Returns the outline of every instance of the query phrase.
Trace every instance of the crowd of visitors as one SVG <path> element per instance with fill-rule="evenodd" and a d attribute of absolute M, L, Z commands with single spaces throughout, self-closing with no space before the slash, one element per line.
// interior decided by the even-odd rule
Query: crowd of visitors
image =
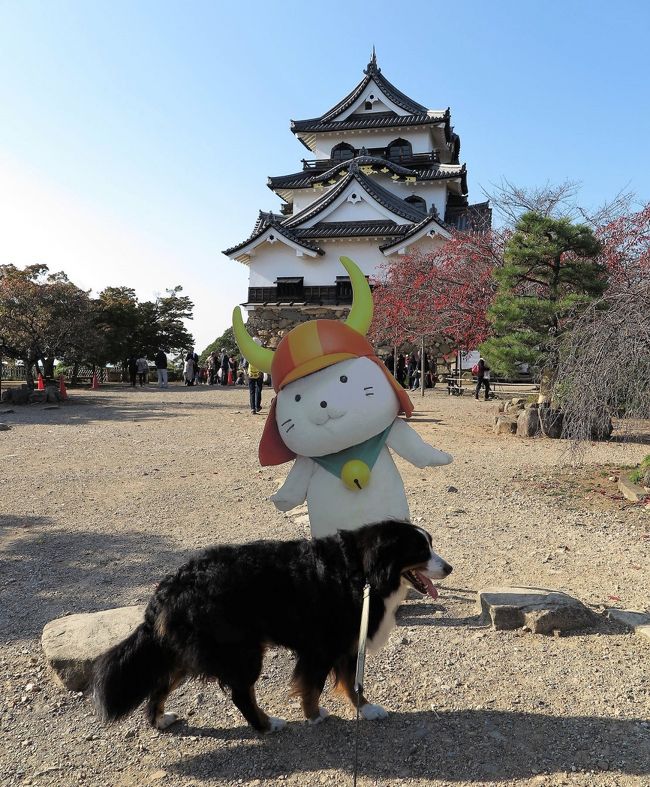
<path fill-rule="evenodd" d="M 396 379 L 400 385 L 411 390 L 415 390 L 421 387 L 422 359 L 420 351 L 415 351 L 408 354 L 399 353 L 396 357 L 391 353 L 383 359 L 386 366 Z M 424 361 L 424 383 L 426 388 L 434 388 L 439 379 L 436 370 L 436 363 L 425 352 Z M 395 366 L 395 359 L 398 364 Z"/>

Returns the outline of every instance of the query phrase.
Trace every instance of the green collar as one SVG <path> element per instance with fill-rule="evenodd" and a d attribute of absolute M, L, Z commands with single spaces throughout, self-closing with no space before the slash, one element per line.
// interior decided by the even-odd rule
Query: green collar
<path fill-rule="evenodd" d="M 389 432 L 393 424 L 390 424 L 387 428 L 380 433 L 361 443 L 350 447 L 339 452 L 319 457 L 310 457 L 316 462 L 329 472 L 340 479 L 343 466 L 349 461 L 354 459 L 362 461 L 367 465 L 369 469 L 373 468 L 386 441 Z"/>

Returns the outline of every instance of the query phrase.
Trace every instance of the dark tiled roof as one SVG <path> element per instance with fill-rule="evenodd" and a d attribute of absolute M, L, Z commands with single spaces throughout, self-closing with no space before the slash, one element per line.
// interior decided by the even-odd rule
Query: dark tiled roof
<path fill-rule="evenodd" d="M 403 235 L 412 225 L 399 225 L 389 220 L 367 220 L 369 221 L 327 222 L 322 222 L 311 227 L 298 229 L 293 231 L 297 237 L 306 238 L 330 238 L 371 236 L 392 236 Z"/>
<path fill-rule="evenodd" d="M 299 213 L 284 220 L 284 226 L 290 227 L 299 225 L 322 212 L 331 202 L 335 200 L 353 179 L 357 181 L 362 188 L 381 205 L 393 213 L 410 221 L 420 222 L 423 213 L 407 202 L 378 184 L 371 178 L 360 172 L 353 161 L 346 176 L 330 189 L 326 194 Z"/>
<path fill-rule="evenodd" d="M 293 133 L 308 132 L 332 132 L 361 129 L 399 127 L 408 126 L 438 124 L 442 122 L 449 123 L 449 111 L 434 113 L 430 113 L 426 111 L 402 116 L 391 113 L 370 113 L 364 116 L 352 116 L 342 121 L 328 121 L 318 118 L 296 121 L 291 121 L 291 129 Z"/>
<path fill-rule="evenodd" d="M 491 229 L 492 211 L 488 201 L 485 202 L 468 205 L 458 205 L 448 204 L 445 216 L 445 221 L 449 224 L 459 229 L 481 232 Z"/>
<path fill-rule="evenodd" d="M 401 238 L 394 239 L 384 244 L 379 247 L 382 252 L 390 248 L 399 242 L 402 243 L 415 235 L 430 225 L 436 225 L 449 233 L 451 228 L 445 225 L 440 219 L 437 211 L 433 210 L 418 222 L 408 227 L 406 232 L 402 234 Z"/>
<path fill-rule="evenodd" d="M 302 247 L 323 255 L 324 251 L 319 246 L 301 238 L 285 227 L 281 226 L 279 219 L 283 218 L 272 213 L 267 213 L 260 211 L 253 231 L 251 236 L 241 243 L 223 251 L 223 254 L 230 256 L 256 240 L 264 234 L 271 227 L 280 235 Z"/>
<path fill-rule="evenodd" d="M 331 120 L 339 115 L 355 103 L 372 80 L 386 97 L 395 104 L 409 113 L 414 114 L 427 111 L 425 107 L 407 96 L 399 90 L 383 76 L 377 64 L 376 56 L 373 50 L 372 58 L 364 72 L 364 77 L 358 85 L 345 97 L 318 119 L 324 121 Z"/>
<path fill-rule="evenodd" d="M 316 183 L 324 183 L 340 174 L 344 170 L 349 168 L 354 161 L 360 166 L 370 165 L 382 169 L 387 168 L 390 172 L 406 177 L 416 177 L 418 181 L 440 180 L 461 178 L 463 194 L 467 192 L 467 173 L 464 165 L 461 169 L 449 170 L 446 165 L 429 165 L 425 168 L 415 165 L 411 168 L 404 167 L 379 157 L 371 156 L 359 156 L 354 159 L 339 163 L 325 172 L 318 174 L 310 174 L 307 170 L 287 175 L 268 178 L 268 185 L 272 190 L 279 189 L 290 189 L 309 188 Z"/>

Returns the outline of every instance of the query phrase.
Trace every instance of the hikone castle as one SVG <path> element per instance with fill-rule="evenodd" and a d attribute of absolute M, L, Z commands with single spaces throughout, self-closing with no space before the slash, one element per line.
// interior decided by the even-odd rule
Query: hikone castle
<path fill-rule="evenodd" d="M 283 202 L 278 213 L 260 211 L 251 236 L 223 254 L 250 266 L 248 298 L 243 304 L 249 312 L 249 330 L 259 335 L 269 347 L 275 347 L 286 330 L 302 320 L 345 316 L 352 298 L 349 281 L 338 260 L 343 255 L 351 257 L 368 277 L 377 276 L 389 256 L 428 251 L 448 239 L 452 228 L 481 230 L 490 226 L 491 212 L 488 203 L 468 204 L 466 165 L 459 163 L 460 139 L 451 124 L 450 110 L 429 109 L 405 95 L 383 76 L 374 52 L 359 84 L 344 99 L 319 117 L 291 122 L 291 129 L 312 157 L 303 159 L 301 172 L 269 177 L 268 186 Z"/>

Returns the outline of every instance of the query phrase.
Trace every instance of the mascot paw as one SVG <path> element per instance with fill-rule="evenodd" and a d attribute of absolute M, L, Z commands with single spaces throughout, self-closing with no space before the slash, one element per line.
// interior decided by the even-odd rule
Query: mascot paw
<path fill-rule="evenodd" d="M 269 725 L 268 732 L 276 732 L 283 729 L 287 724 L 286 720 L 276 717 L 269 717 Z"/>
<path fill-rule="evenodd" d="M 289 499 L 276 493 L 269 498 L 273 503 L 278 510 L 285 512 L 290 510 L 299 504 L 294 501 Z"/>
<path fill-rule="evenodd" d="M 360 711 L 363 718 L 367 720 L 373 720 L 388 718 L 388 712 L 380 705 L 369 703 L 367 703 L 361 707 Z"/>
<path fill-rule="evenodd" d="M 176 713 L 166 712 L 156 718 L 155 723 L 156 728 L 161 731 L 166 729 L 178 721 L 179 717 Z"/>
<path fill-rule="evenodd" d="M 320 723 L 330 716 L 329 711 L 323 707 L 319 707 L 319 712 L 317 716 L 313 718 L 308 720 L 308 725 L 315 725 Z"/>
<path fill-rule="evenodd" d="M 428 460 L 427 465 L 430 466 L 440 466 L 447 465 L 453 462 L 453 456 L 447 453 L 432 449 L 432 453 Z"/>

